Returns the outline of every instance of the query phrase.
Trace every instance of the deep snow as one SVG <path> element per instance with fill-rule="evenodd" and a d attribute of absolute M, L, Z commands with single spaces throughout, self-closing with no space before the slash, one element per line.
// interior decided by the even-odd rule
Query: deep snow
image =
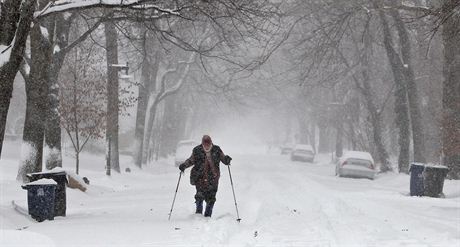
<path fill-rule="evenodd" d="M 291 162 L 288 156 L 279 155 L 275 150 L 271 153 L 254 148 L 251 153 L 227 153 L 233 156 L 231 169 L 239 211 L 242 221 L 238 224 L 228 173 L 226 165 L 221 166 L 222 177 L 213 216 L 210 220 L 194 214 L 194 189 L 189 183 L 189 169 L 181 180 L 171 221 L 167 221 L 179 173 L 172 158 L 154 163 L 141 170 L 134 168 L 130 157 L 122 156 L 120 162 L 123 172 L 127 166 L 131 168 L 132 173 L 115 174 L 110 177 L 104 175 L 104 155 L 82 154 L 80 176 L 87 176 L 91 183 L 86 193 L 67 188 L 67 217 L 57 217 L 52 221 L 36 222 L 14 211 L 11 200 L 26 208 L 26 192 L 15 179 L 18 166 L 18 157 L 6 155 L 0 162 L 0 246 L 460 246 L 460 181 L 446 181 L 444 188 L 446 198 L 409 197 L 409 175 L 391 173 L 377 176 L 375 180 L 340 178 L 334 176 L 334 167 L 328 155 L 317 157 L 315 163 Z M 64 160 L 64 168 L 74 170 L 73 160 L 66 156 Z"/>

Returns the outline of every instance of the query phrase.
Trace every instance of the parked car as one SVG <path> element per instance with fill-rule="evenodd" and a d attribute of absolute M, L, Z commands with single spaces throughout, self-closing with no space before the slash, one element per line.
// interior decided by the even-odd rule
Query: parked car
<path fill-rule="evenodd" d="M 336 165 L 336 176 L 342 177 L 346 177 L 365 178 L 374 179 L 376 173 L 375 164 L 373 159 L 370 153 L 366 152 L 356 151 L 348 151 L 341 157 L 339 159 Z"/>
<path fill-rule="evenodd" d="M 312 146 L 309 145 L 299 144 L 297 145 L 296 145 L 291 153 L 291 160 L 294 161 L 302 161 L 313 162 L 315 155 Z"/>
<path fill-rule="evenodd" d="M 282 145 L 280 149 L 281 149 L 281 154 L 289 154 L 293 151 L 294 145 L 294 144 L 287 143 L 287 144 Z"/>
<path fill-rule="evenodd" d="M 175 158 L 175 166 L 178 166 L 183 163 L 187 159 L 191 156 L 193 148 L 198 145 L 198 143 L 192 140 L 183 140 L 179 142 L 176 147 Z"/>

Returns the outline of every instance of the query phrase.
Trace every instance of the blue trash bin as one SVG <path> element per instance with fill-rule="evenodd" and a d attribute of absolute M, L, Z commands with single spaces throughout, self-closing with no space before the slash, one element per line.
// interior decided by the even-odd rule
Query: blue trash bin
<path fill-rule="evenodd" d="M 410 172 L 410 195 L 413 196 L 423 196 L 424 194 L 424 174 L 425 166 L 424 164 L 416 163 L 412 163 L 409 170 Z"/>
<path fill-rule="evenodd" d="M 57 216 L 66 216 L 66 186 L 68 182 L 67 179 L 67 175 L 65 171 L 56 168 L 49 171 L 27 174 L 27 177 L 31 180 L 29 181 L 34 181 L 45 178 L 46 179 L 53 179 L 57 184 L 55 192 L 55 199 L 54 206 L 55 204 L 54 215 Z"/>
<path fill-rule="evenodd" d="M 47 219 L 50 220 L 54 220 L 55 197 L 55 193 L 57 184 L 54 180 L 50 179 L 42 179 L 23 185 L 22 188 L 27 190 L 28 211 L 32 218 L 40 222 L 41 222 Z"/>

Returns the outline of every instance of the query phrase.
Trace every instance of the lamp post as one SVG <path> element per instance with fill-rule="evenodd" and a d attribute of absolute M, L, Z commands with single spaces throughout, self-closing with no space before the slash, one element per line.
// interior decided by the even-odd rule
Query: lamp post
<path fill-rule="evenodd" d="M 129 69 L 128 63 L 124 64 L 109 64 L 109 68 L 108 93 L 107 118 L 106 143 L 107 147 L 106 160 L 106 174 L 110 176 L 112 168 L 119 172 L 120 172 L 119 161 L 118 144 L 119 120 L 118 122 L 119 104 L 119 80 L 118 71 L 124 70 L 126 75 L 128 75 Z"/>

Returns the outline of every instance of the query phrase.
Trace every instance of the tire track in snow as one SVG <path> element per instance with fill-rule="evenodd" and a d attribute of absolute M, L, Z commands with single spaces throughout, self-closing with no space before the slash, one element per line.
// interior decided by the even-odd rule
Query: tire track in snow
<path fill-rule="evenodd" d="M 252 246 L 329 246 L 329 242 L 326 236 L 309 224 L 309 218 L 303 213 L 308 212 L 310 207 L 304 203 L 309 202 L 309 198 L 303 193 L 302 189 L 297 180 L 284 174 L 286 171 L 285 167 L 269 162 L 260 171 L 257 166 L 252 168 L 256 170 L 258 176 L 257 180 L 252 184 L 250 193 L 261 205 L 256 213 L 257 215 L 254 220 L 254 227 L 257 231 L 258 236 L 253 238 L 257 239 Z M 297 229 L 297 231 L 293 231 L 293 225 Z"/>
<path fill-rule="evenodd" d="M 394 218 L 398 219 L 407 217 L 398 212 L 398 208 L 388 207 L 381 203 L 375 202 L 372 198 L 368 198 L 363 194 L 344 193 L 341 191 L 336 191 L 331 189 L 311 178 L 312 176 L 318 178 L 316 174 L 311 175 L 307 173 L 309 180 L 309 186 L 315 188 L 316 191 L 321 191 L 326 195 L 323 197 L 316 197 L 321 208 L 319 212 L 323 215 L 322 219 L 328 222 L 328 225 L 332 232 L 331 236 L 335 241 L 334 246 L 355 245 L 357 244 L 365 246 L 387 246 L 401 245 L 406 246 L 407 243 L 410 246 L 429 246 L 424 242 L 419 233 L 410 233 L 401 228 L 397 229 L 386 218 Z M 407 218 L 406 221 L 413 221 L 412 218 Z M 415 226 L 422 222 L 414 222 Z M 378 214 L 383 211 L 386 214 Z"/>

